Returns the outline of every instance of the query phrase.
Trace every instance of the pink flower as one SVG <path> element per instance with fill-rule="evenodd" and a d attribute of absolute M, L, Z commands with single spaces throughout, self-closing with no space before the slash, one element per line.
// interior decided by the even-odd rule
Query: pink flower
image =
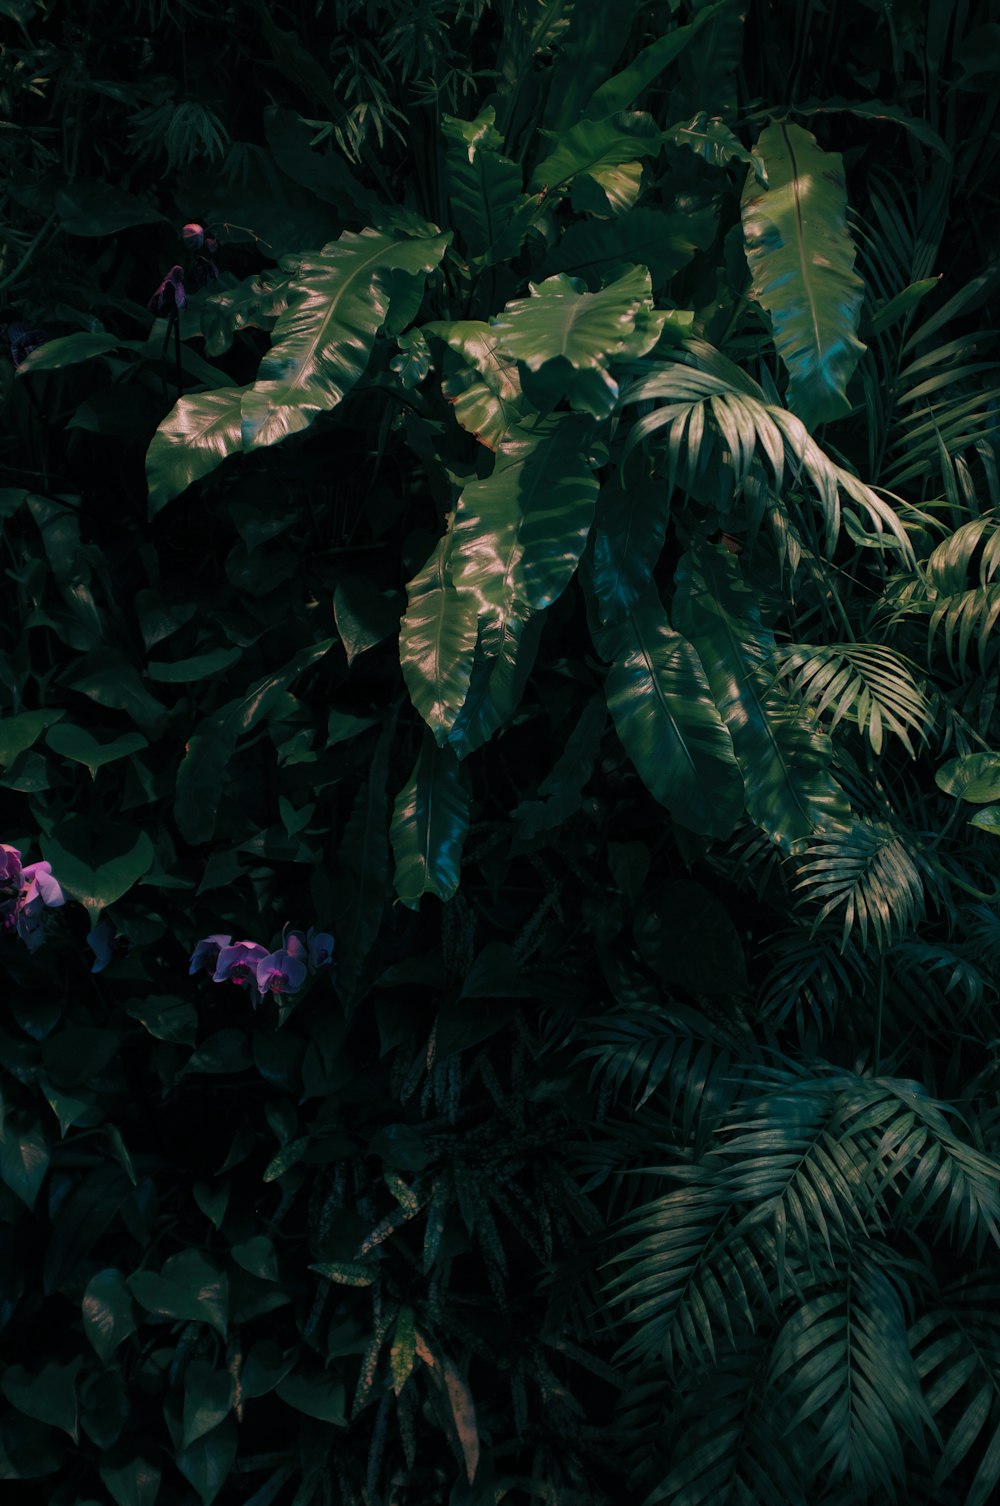
<path fill-rule="evenodd" d="M 43 915 L 46 908 L 62 906 L 66 900 L 60 885 L 53 875 L 49 862 L 38 862 L 22 869 L 20 876 L 21 889 L 16 903 L 15 916 L 15 927 L 18 935 L 33 953 L 44 941 Z"/>
<path fill-rule="evenodd" d="M 258 961 L 256 975 L 258 991 L 262 997 L 269 992 L 281 993 L 296 992 L 307 978 L 307 968 L 303 956 L 305 949 L 295 936 L 288 936 L 288 949 L 281 949 L 266 955 Z"/>
<path fill-rule="evenodd" d="M 257 963 L 268 956 L 267 948 L 248 940 L 221 947 L 212 981 L 219 982 L 230 981 L 242 986 L 255 979 Z"/>

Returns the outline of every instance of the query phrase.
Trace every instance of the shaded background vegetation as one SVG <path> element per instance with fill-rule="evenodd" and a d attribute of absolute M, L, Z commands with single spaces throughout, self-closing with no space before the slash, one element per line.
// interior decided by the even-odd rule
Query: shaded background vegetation
<path fill-rule="evenodd" d="M 997 1029 L 998 658 L 997 9 L 995 4 L 604 4 L 566 0 L 96 5 L 0 0 L 4 172 L 0 296 L 4 300 L 0 836 L 67 889 L 36 952 L 4 935 L 0 1039 L 0 1475 L 6 1489 L 63 1506 L 358 1503 L 988 1503 L 1000 1478 Z M 288 927 L 332 932 L 335 960 L 295 994 L 265 996 L 187 969 L 196 942 L 212 933 L 277 949 Z M 756 213 L 783 181 L 810 185 L 813 222 L 834 249 L 789 269 Z"/>

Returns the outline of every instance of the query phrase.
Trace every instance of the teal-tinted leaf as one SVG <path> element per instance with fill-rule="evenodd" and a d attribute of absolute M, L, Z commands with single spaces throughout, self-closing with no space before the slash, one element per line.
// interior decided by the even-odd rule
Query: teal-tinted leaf
<path fill-rule="evenodd" d="M 451 561 L 452 579 L 458 590 L 474 595 L 480 617 L 491 622 L 499 612 L 504 619 L 512 615 L 514 602 L 535 611 L 550 605 L 568 585 L 584 548 L 593 518 L 598 486 L 584 453 L 590 427 L 574 415 L 556 414 L 531 426 L 519 426 L 501 443 L 492 476 L 466 485 L 458 504 Z"/>
<path fill-rule="evenodd" d="M 446 158 L 449 197 L 454 221 L 470 256 L 485 258 L 484 265 L 517 256 L 524 233 L 514 217 L 524 201 L 522 172 L 519 165 L 502 154 L 502 138 L 495 128 L 495 110 L 487 105 L 474 121 L 462 121 L 448 115 L 442 116 L 442 131 L 448 143 Z"/>
<path fill-rule="evenodd" d="M 197 1249 L 188 1249 L 168 1259 L 159 1274 L 148 1271 L 137 1272 L 128 1278 L 127 1284 L 135 1300 L 148 1311 L 179 1321 L 201 1321 L 209 1324 L 225 1337 L 228 1317 L 228 1279 Z"/>
<path fill-rule="evenodd" d="M 584 119 L 555 136 L 554 149 L 536 167 L 529 186 L 534 193 L 546 188 L 551 192 L 563 192 L 580 175 L 597 176 L 608 195 L 622 193 L 627 207 L 634 201 L 635 193 L 626 185 L 618 185 L 616 174 L 626 167 L 637 167 L 637 159 L 658 153 L 663 136 L 651 115 L 643 112 L 613 114 L 601 119 Z"/>
<path fill-rule="evenodd" d="M 730 736 L 715 705 L 698 653 L 684 637 L 669 628 L 654 585 L 649 585 L 620 624 L 600 632 L 597 644 L 601 656 L 613 662 L 605 684 L 605 694 L 619 737 L 649 791 L 683 825 L 706 836 L 729 837 L 743 811 L 743 785 Z"/>
<path fill-rule="evenodd" d="M 236 332 L 247 327 L 270 329 L 287 304 L 287 279 L 273 272 L 266 278 L 256 275 L 241 281 L 229 281 L 225 273 L 197 308 L 207 356 L 217 358 L 231 347 Z"/>
<path fill-rule="evenodd" d="M 763 190 L 756 176 L 749 173 L 742 201 L 744 244 L 752 276 L 752 296 L 771 317 L 775 346 L 789 375 L 788 404 L 809 429 L 851 411 L 845 388 L 865 348 L 857 337 L 864 285 L 854 269 L 855 249 L 847 227 L 847 199 L 841 155 L 820 151 L 812 134 L 786 121 L 763 130 L 754 152 L 763 161 L 768 187 Z"/>
<path fill-rule="evenodd" d="M 345 1397 L 344 1383 L 323 1372 L 309 1376 L 298 1373 L 294 1373 L 286 1376 L 276 1387 L 275 1394 L 289 1406 L 306 1415 L 339 1426 L 346 1426 Z"/>
<path fill-rule="evenodd" d="M 238 663 L 244 650 L 237 646 L 218 648 L 184 659 L 171 662 L 159 661 L 150 661 L 147 666 L 147 673 L 152 680 L 162 683 L 183 684 L 194 683 L 207 678 L 224 674 Z"/>
<path fill-rule="evenodd" d="M 252 1055 L 245 1030 L 229 1027 L 214 1032 L 208 1036 L 191 1056 L 182 1070 L 186 1074 L 226 1075 L 239 1073 L 248 1069 L 252 1063 Z"/>
<path fill-rule="evenodd" d="M 328 714 L 326 747 L 328 748 L 352 739 L 372 727 L 378 725 L 378 717 L 361 717 L 331 708 Z"/>
<path fill-rule="evenodd" d="M 78 332 L 71 335 L 53 338 L 32 352 L 18 367 L 18 376 L 34 371 L 58 369 L 79 363 L 120 348 L 125 343 L 132 348 L 140 348 L 137 342 L 123 342 L 116 336 L 103 333 Z"/>
<path fill-rule="evenodd" d="M 637 160 L 614 165 L 597 165 L 590 172 L 577 175 L 572 181 L 571 198 L 572 209 L 578 214 L 603 218 L 623 215 L 635 207 L 643 186 L 643 163 Z"/>
<path fill-rule="evenodd" d="M 324 656 L 333 645 L 335 639 L 326 639 L 303 650 L 279 671 L 269 674 L 251 686 L 245 695 L 229 702 L 202 723 L 190 739 L 177 776 L 174 812 L 178 827 L 187 842 L 196 843 L 209 841 L 213 833 L 225 782 L 225 773 L 240 738 L 268 714 L 298 676 Z"/>
<path fill-rule="evenodd" d="M 653 311 L 651 283 L 647 269 L 634 267 L 594 294 L 579 280 L 560 273 L 539 284 L 530 284 L 531 297 L 512 301 L 492 323 L 498 350 L 521 361 L 531 372 L 538 373 L 549 364 L 559 370 L 546 373 L 556 399 L 565 392 L 572 407 L 601 419 L 608 417 L 618 397 L 618 385 L 607 370 L 612 359 L 638 359 L 656 344 L 663 322 Z"/>
<path fill-rule="evenodd" d="M 154 1506 L 160 1486 L 161 1471 L 154 1465 L 140 1456 L 122 1464 L 113 1456 L 106 1456 L 101 1460 L 99 1471 L 102 1481 L 117 1506 Z"/>
<path fill-rule="evenodd" d="M 675 206 L 665 210 L 648 207 L 630 209 L 616 218 L 598 221 L 587 219 L 570 226 L 551 250 L 544 264 L 545 274 L 564 272 L 583 277 L 593 288 L 603 276 L 627 262 L 649 269 L 652 287 L 661 288 L 700 251 L 710 245 L 718 228 L 718 208 L 711 204 L 681 209 Z"/>
<path fill-rule="evenodd" d="M 252 1398 L 268 1394 L 285 1377 L 295 1364 L 296 1354 L 294 1350 L 288 1355 L 273 1341 L 263 1340 L 254 1344 L 246 1357 L 241 1373 L 241 1388 L 245 1397 Z"/>
<path fill-rule="evenodd" d="M 126 1005 L 126 1012 L 133 1018 L 139 1021 L 154 1039 L 192 1045 L 196 1039 L 198 1018 L 193 1004 L 172 996 L 152 996 L 139 1000 L 134 1000 Z"/>
<path fill-rule="evenodd" d="M 443 339 L 453 354 L 447 361 L 442 393 L 454 408 L 456 418 L 461 426 L 494 451 L 526 411 L 516 361 L 499 354 L 496 335 L 490 325 L 476 321 L 438 321 L 425 326 L 425 332 Z"/>
<path fill-rule="evenodd" d="M 829 772 L 831 746 L 828 737 L 784 709 L 770 690 L 768 669 L 775 647 L 773 634 L 762 625 L 759 606 L 735 559 L 722 546 L 685 554 L 678 568 L 674 619 L 697 649 L 715 702 L 729 730 L 745 784 L 747 814 L 786 850 L 814 833 L 841 830 L 851 813 L 845 797 Z"/>
<path fill-rule="evenodd" d="M 337 941 L 333 965 L 338 993 L 350 999 L 358 985 L 362 969 L 378 935 L 388 897 L 389 879 L 388 805 L 387 792 L 388 762 L 395 726 L 395 716 L 388 717 L 383 727 L 372 757 L 368 779 L 357 792 L 339 847 L 333 885 L 334 932 Z"/>
<path fill-rule="evenodd" d="M 211 472 L 224 460 L 242 449 L 242 400 L 247 388 L 228 388 L 181 398 L 156 430 L 146 455 L 146 474 L 149 491 L 148 510 L 151 519 L 168 502 L 197 480 Z"/>
<path fill-rule="evenodd" d="M 985 831 L 1000 835 L 1000 806 L 991 806 L 976 812 L 970 819 L 968 824 Z"/>
<path fill-rule="evenodd" d="M 396 632 L 400 619 L 399 598 L 386 596 L 366 576 L 355 575 L 343 577 L 338 583 L 334 595 L 334 616 L 338 632 L 350 666 L 357 656 Z"/>
<path fill-rule="evenodd" d="M 196 1204 L 200 1210 L 216 1229 L 220 1229 L 228 1207 L 231 1191 L 231 1182 L 227 1179 L 214 1188 L 203 1182 L 196 1182 L 192 1189 L 192 1195 Z"/>
<path fill-rule="evenodd" d="M 950 796 L 975 804 L 985 804 L 1000 799 L 1000 753 L 972 753 L 951 759 L 935 772 L 935 781 L 939 789 Z"/>
<path fill-rule="evenodd" d="M 267 1281 L 277 1281 L 279 1277 L 277 1257 L 272 1240 L 264 1235 L 256 1235 L 245 1241 L 233 1245 L 231 1253 L 237 1264 L 260 1279 Z"/>
<path fill-rule="evenodd" d="M 395 861 L 395 890 L 400 901 L 410 909 L 418 909 L 424 893 L 436 894 L 443 902 L 451 898 L 459 885 L 462 851 L 469 824 L 469 796 L 458 760 L 450 748 L 438 748 L 426 734 L 413 772 L 396 799 L 390 833 Z"/>
<path fill-rule="evenodd" d="M 939 286 L 942 273 L 932 277 L 919 280 L 909 285 L 877 309 L 869 321 L 868 330 L 873 336 L 883 332 L 908 314 L 929 293 L 933 291 Z"/>
<path fill-rule="evenodd" d="M 134 666 L 118 650 L 101 648 L 89 653 L 70 667 L 60 678 L 62 683 L 104 706 L 125 712 L 139 727 L 152 736 L 158 735 L 164 723 L 166 714 L 163 706 L 147 689 Z"/>
<path fill-rule="evenodd" d="M 133 1303 L 122 1272 L 116 1268 L 110 1267 L 97 1271 L 87 1284 L 82 1301 L 82 1314 L 84 1331 L 101 1360 L 107 1362 L 119 1344 L 135 1330 Z"/>
<path fill-rule="evenodd" d="M 700 31 L 725 9 L 728 0 L 716 0 L 702 6 L 688 25 L 675 27 L 639 52 L 626 68 L 611 77 L 596 90 L 584 112 L 589 119 L 594 120 L 628 109 L 651 83 L 695 42 Z"/>
<path fill-rule="evenodd" d="M 509 611 L 499 610 L 481 619 L 468 692 L 449 736 L 449 743 L 462 760 L 483 745 L 509 722 L 519 704 L 536 657 L 545 613 L 533 613 L 513 602 Z"/>
<path fill-rule="evenodd" d="M 636 924 L 636 943 L 641 957 L 664 982 L 711 996 L 739 997 L 748 993 L 745 954 L 735 923 L 723 902 L 702 884 L 682 879 L 671 883 L 658 895 L 655 909 Z"/>
<path fill-rule="evenodd" d="M 308 426 L 319 412 L 335 407 L 364 372 L 374 340 L 389 311 L 391 272 L 420 276 L 430 273 L 440 263 L 450 236 L 403 239 L 368 229 L 359 234 L 347 232 L 337 241 L 300 258 L 289 280 L 288 305 L 275 323 L 272 347 L 263 360 L 254 386 L 243 398 L 242 443 L 245 451 L 276 443 Z"/>
<path fill-rule="evenodd" d="M 192 1358 L 187 1365 L 184 1374 L 184 1394 L 182 1447 L 186 1449 L 196 1440 L 208 1433 L 225 1419 L 231 1410 L 233 1398 L 233 1379 L 227 1370 L 218 1370 L 206 1360 Z"/>
<path fill-rule="evenodd" d="M 7 1400 L 20 1412 L 39 1421 L 59 1428 L 68 1434 L 74 1441 L 78 1441 L 77 1421 L 78 1409 L 76 1390 L 76 1376 L 83 1362 L 82 1354 L 65 1366 L 49 1360 L 37 1373 L 31 1374 L 21 1364 L 10 1364 L 5 1368 L 0 1385 Z"/>
<path fill-rule="evenodd" d="M 93 778 L 98 769 L 148 746 L 147 739 L 138 732 L 125 733 L 106 741 L 100 741 L 89 731 L 66 722 L 61 722 L 49 729 L 46 740 L 50 749 L 61 756 L 85 765 Z"/>
<path fill-rule="evenodd" d="M 537 792 L 540 798 L 521 802 L 512 813 L 522 840 L 531 841 L 539 832 L 555 829 L 579 810 L 582 804 L 582 791 L 592 775 L 607 717 L 604 699 L 599 694 L 587 703 L 551 773 L 543 780 Z"/>
<path fill-rule="evenodd" d="M 408 605 L 400 624 L 399 650 L 404 679 L 413 704 L 439 743 L 445 743 L 467 695 L 477 637 L 477 601 L 470 591 L 458 591 L 451 581 L 450 562 L 455 543 L 450 518 L 448 531 L 438 542 L 424 567 L 407 585 Z"/>
<path fill-rule="evenodd" d="M 763 186 L 767 186 L 766 178 L 761 176 L 764 170 L 762 159 L 753 157 L 722 119 L 708 117 L 703 110 L 687 122 L 674 125 L 665 134 L 665 141 L 672 145 L 690 150 L 712 166 L 725 167 L 731 161 L 745 162 L 754 170 Z"/>
<path fill-rule="evenodd" d="M 600 492 L 596 518 L 592 578 L 600 619 L 606 627 L 623 621 L 647 588 L 663 547 L 669 512 L 670 492 L 662 480 L 651 478 L 634 465 L 626 473 L 625 480 L 617 470 Z"/>
<path fill-rule="evenodd" d="M 0 766 L 5 767 L 12 765 L 21 753 L 32 746 L 44 730 L 60 720 L 65 712 L 57 709 L 45 709 L 3 718 L 0 722 Z"/>
<path fill-rule="evenodd" d="M 209 1506 L 216 1499 L 231 1471 L 236 1458 L 239 1430 L 235 1417 L 230 1416 L 219 1425 L 176 1453 L 175 1460 L 177 1467 L 194 1489 L 203 1506 Z"/>
<path fill-rule="evenodd" d="M 106 823 L 97 831 L 83 817 L 71 816 L 58 824 L 50 835 L 41 839 L 42 852 L 66 893 L 87 906 L 93 922 L 101 911 L 128 892 L 152 867 L 155 857 L 153 843 L 145 830 Z"/>
<path fill-rule="evenodd" d="M 950 162 L 952 158 L 951 150 L 939 134 L 926 120 L 908 113 L 899 105 L 884 102 L 876 98 L 850 100 L 842 97 L 832 97 L 822 100 L 808 100 L 790 107 L 793 114 L 811 116 L 816 114 L 848 112 L 864 120 L 886 122 L 902 128 Z"/>

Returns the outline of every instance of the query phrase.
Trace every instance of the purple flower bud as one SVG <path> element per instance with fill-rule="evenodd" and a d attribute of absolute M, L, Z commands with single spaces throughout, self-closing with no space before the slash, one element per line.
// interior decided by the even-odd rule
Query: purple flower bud
<path fill-rule="evenodd" d="M 178 264 L 173 266 L 158 287 L 147 307 L 155 314 L 168 313 L 172 308 L 185 309 L 187 300 L 184 285 L 184 272 L 182 267 Z"/>
<path fill-rule="evenodd" d="M 215 934 L 202 939 L 198 941 L 190 959 L 189 975 L 193 975 L 201 970 L 211 973 L 215 971 L 222 948 L 230 946 L 232 936 Z"/>
<path fill-rule="evenodd" d="M 256 978 L 256 965 L 269 955 L 266 948 L 250 941 L 243 941 L 222 947 L 219 954 L 213 980 L 217 982 L 230 981 L 243 986 Z"/>
<path fill-rule="evenodd" d="M 282 993 L 295 992 L 301 987 L 307 976 L 307 968 L 304 961 L 287 949 L 280 949 L 263 957 L 257 962 L 256 976 L 258 991 L 262 997 L 269 992 Z"/>
<path fill-rule="evenodd" d="M 313 928 L 309 928 L 307 941 L 310 968 L 314 971 L 320 970 L 331 966 L 333 958 L 334 938 L 330 933 L 318 932 Z"/>
<path fill-rule="evenodd" d="M 184 226 L 181 233 L 186 248 L 193 251 L 200 250 L 204 244 L 206 231 L 202 225 L 192 222 Z"/>

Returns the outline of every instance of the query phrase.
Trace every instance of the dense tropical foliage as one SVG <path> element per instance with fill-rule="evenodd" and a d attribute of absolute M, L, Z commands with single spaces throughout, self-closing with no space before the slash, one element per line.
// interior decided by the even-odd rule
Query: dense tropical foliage
<path fill-rule="evenodd" d="M 0 961 L 0 1480 L 54 1506 L 406 1506 L 544 1502 L 549 1506 L 851 1506 L 886 1501 L 988 1506 L 1000 1483 L 1000 708 L 1000 362 L 996 357 L 1000 16 L 995 0 L 786 0 L 253 0 L 227 5 L 0 0 L 4 175 L 0 254 L 4 595 L 0 650 Z"/>

